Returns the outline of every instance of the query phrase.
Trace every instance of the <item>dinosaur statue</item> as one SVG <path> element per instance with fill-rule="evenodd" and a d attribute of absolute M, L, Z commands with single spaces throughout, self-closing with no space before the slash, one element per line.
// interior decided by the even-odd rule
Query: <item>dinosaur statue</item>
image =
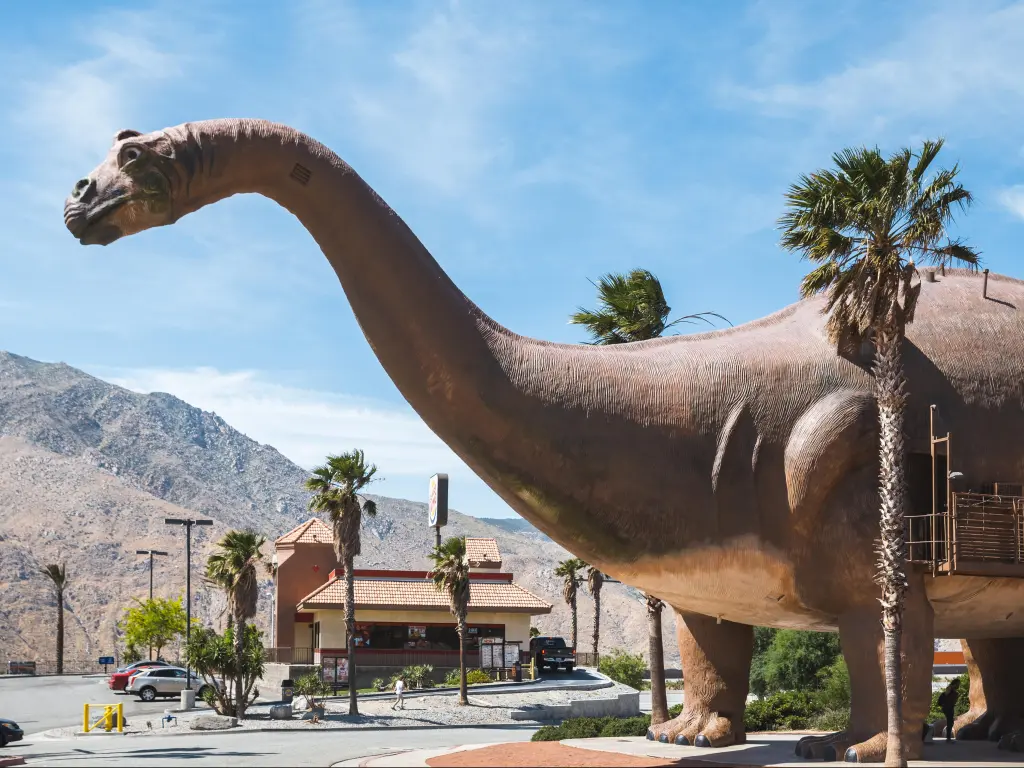
<path fill-rule="evenodd" d="M 849 730 L 802 740 L 801 755 L 871 763 L 884 757 L 886 714 L 873 544 L 877 531 L 877 434 L 872 382 L 866 361 L 839 356 L 825 335 L 821 299 L 807 299 L 765 318 L 736 328 L 615 346 L 563 345 L 518 336 L 492 320 L 461 293 L 407 226 L 351 168 L 325 146 L 288 127 L 257 120 L 233 119 L 190 123 L 147 134 L 120 130 L 104 162 L 75 185 L 64 210 L 67 228 L 83 244 L 105 244 L 179 218 L 236 193 L 262 193 L 293 213 L 313 236 L 336 272 L 367 340 L 401 393 L 435 433 L 517 512 L 570 551 L 624 582 L 663 599 L 676 610 L 686 693 L 683 714 L 648 734 L 662 741 L 713 747 L 741 742 L 754 625 L 839 632 L 853 685 Z M 952 271 L 924 285 L 905 354 L 910 390 L 907 430 L 910 458 L 929 455 L 928 406 L 936 404 L 956 439 L 955 467 L 971 482 L 1024 479 L 1024 282 L 991 274 L 985 298 L 977 275 Z M 927 575 L 911 569 L 903 631 L 905 682 L 903 718 L 909 759 L 920 755 L 922 724 L 929 708 L 933 637 L 961 637 L 970 662 L 972 710 L 955 724 L 958 738 L 997 738 L 1020 728 L 1024 707 L 1024 579 Z"/>

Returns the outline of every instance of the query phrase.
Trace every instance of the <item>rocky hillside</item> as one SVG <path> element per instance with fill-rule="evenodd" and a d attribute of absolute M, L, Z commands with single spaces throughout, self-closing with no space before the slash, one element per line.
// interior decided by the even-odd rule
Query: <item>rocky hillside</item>
<path fill-rule="evenodd" d="M 193 544 L 195 613 L 205 621 L 219 623 L 224 600 L 197 578 L 212 541 L 230 527 L 252 526 L 272 539 L 307 518 L 306 471 L 269 446 L 258 444 L 213 415 L 164 393 L 142 395 L 117 387 L 63 364 L 48 364 L 0 351 L 0 595 L 0 660 L 52 658 L 55 603 L 38 569 L 45 563 L 66 560 L 72 581 L 68 594 L 67 656 L 84 659 L 115 652 L 115 621 L 134 597 L 144 597 L 148 589 L 147 558 L 135 554 L 136 549 L 157 548 L 171 553 L 157 561 L 156 595 L 177 596 L 184 591 L 184 534 L 163 524 L 164 517 L 205 516 L 216 520 L 213 528 L 196 532 Z M 567 633 L 568 615 L 551 570 L 568 553 L 522 520 L 475 519 L 452 511 L 446 533 L 496 537 L 516 580 L 556 606 L 552 614 L 537 621 L 542 632 Z M 391 567 L 397 564 L 424 564 L 432 540 L 423 503 L 378 497 L 379 515 L 365 521 L 362 566 Z M 602 646 L 646 649 L 646 617 L 632 590 L 611 584 L 605 589 Z M 580 611 L 580 646 L 589 648 L 593 603 L 583 598 Z M 670 663 L 677 659 L 672 621 L 666 621 L 666 652 Z M 264 585 L 259 622 L 269 622 L 269 582 Z"/>

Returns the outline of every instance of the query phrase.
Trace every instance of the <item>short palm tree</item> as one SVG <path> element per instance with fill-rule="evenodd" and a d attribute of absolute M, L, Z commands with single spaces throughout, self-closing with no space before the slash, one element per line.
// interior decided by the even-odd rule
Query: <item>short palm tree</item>
<path fill-rule="evenodd" d="M 881 585 L 888 715 L 887 765 L 905 764 L 902 716 L 900 650 L 902 614 L 906 588 L 904 526 L 906 499 L 904 422 L 907 393 L 901 353 L 907 325 L 912 322 L 920 288 L 918 264 L 960 264 L 976 270 L 979 259 L 977 251 L 947 236 L 946 230 L 957 210 L 966 210 L 973 198 L 956 180 L 959 166 L 930 173 L 930 169 L 944 142 L 926 140 L 917 154 L 906 148 L 885 159 L 877 148 L 847 149 L 833 156 L 835 170 L 820 170 L 794 184 L 786 194 L 787 210 L 779 222 L 782 229 L 781 246 L 800 253 L 817 266 L 802 280 L 802 295 L 826 294 L 827 331 L 842 352 L 852 351 L 863 341 L 873 341 L 875 392 L 879 411 L 880 537 L 877 581 Z"/>
<path fill-rule="evenodd" d="M 660 337 L 670 328 L 681 323 L 705 322 L 711 325 L 710 317 L 726 320 L 722 316 L 712 312 L 703 312 L 684 316 L 668 322 L 671 309 L 667 302 L 659 279 L 648 270 L 635 269 L 627 274 L 608 274 L 600 278 L 597 284 L 599 308 L 595 311 L 580 307 L 570 318 L 570 323 L 586 326 L 593 337 L 590 343 L 599 345 L 624 343 Z"/>
<path fill-rule="evenodd" d="M 244 641 L 247 621 L 256 616 L 259 591 L 259 573 L 273 574 L 272 564 L 261 551 L 267 542 L 266 538 L 251 530 L 230 530 L 216 544 L 216 550 L 207 559 L 206 578 L 223 589 L 225 593 L 233 635 L 237 670 L 244 669 Z M 244 718 L 246 706 L 244 687 L 239 678 L 235 682 L 234 697 L 235 717 Z"/>
<path fill-rule="evenodd" d="M 609 274 L 601 278 L 597 284 L 600 309 L 592 311 L 581 308 L 569 318 L 571 323 L 585 326 L 590 334 L 592 344 L 605 345 L 647 340 L 662 336 L 667 329 L 679 323 L 692 323 L 700 321 L 713 325 L 709 318 L 718 318 L 732 325 L 725 317 L 713 312 L 704 312 L 681 317 L 674 321 L 667 321 L 671 310 L 667 302 L 659 279 L 647 270 L 635 269 L 627 274 Z M 661 702 L 665 702 L 663 649 L 661 619 L 662 601 L 647 595 L 648 605 L 648 625 L 652 649 L 657 648 L 657 654 L 652 653 L 650 658 L 652 690 L 652 721 L 656 724 L 667 720 L 667 705 L 656 708 L 660 689 Z M 661 606 L 652 611 L 652 605 Z"/>
<path fill-rule="evenodd" d="M 600 615 L 601 593 L 605 578 L 604 574 L 598 569 L 592 566 L 588 565 L 586 571 L 587 582 L 589 591 L 594 601 L 594 623 L 592 639 L 592 650 L 595 667 L 598 663 L 599 644 L 600 630 Z"/>
<path fill-rule="evenodd" d="M 460 670 L 459 705 L 468 705 L 465 656 L 468 605 L 470 600 L 470 567 L 466 550 L 465 537 L 450 537 L 432 551 L 429 556 L 434 566 L 428 575 L 436 588 L 448 596 L 451 614 L 455 617 L 459 644 Z"/>
<path fill-rule="evenodd" d="M 584 576 L 583 571 L 587 567 L 586 563 L 578 558 L 573 557 L 560 562 L 554 570 L 554 575 L 563 578 L 562 595 L 571 612 L 571 639 L 573 649 L 577 649 L 578 629 L 578 617 L 577 604 L 578 588 L 582 583 Z"/>
<path fill-rule="evenodd" d="M 361 538 L 360 534 L 362 515 L 375 516 L 377 511 L 374 501 L 360 497 L 360 492 L 375 479 L 377 467 L 366 463 L 363 451 L 357 449 L 343 454 L 328 456 L 324 465 L 314 469 L 304 486 L 313 493 L 310 502 L 311 510 L 328 516 L 332 524 L 335 555 L 343 565 L 346 589 L 345 610 L 350 716 L 358 715 L 355 646 L 355 629 L 354 558 L 361 553 Z"/>
<path fill-rule="evenodd" d="M 660 599 L 649 594 L 644 594 L 648 617 L 649 639 L 649 660 L 651 684 L 651 701 L 652 707 L 651 724 L 656 725 L 668 721 L 668 712 L 664 665 L 664 658 L 662 636 L 662 611 L 665 605 Z"/>
<path fill-rule="evenodd" d="M 64 664 L 64 596 L 68 580 L 66 568 L 66 563 L 48 565 L 41 569 L 41 574 L 45 576 L 51 581 L 55 595 L 57 607 L 56 646 L 56 674 L 63 674 Z"/>

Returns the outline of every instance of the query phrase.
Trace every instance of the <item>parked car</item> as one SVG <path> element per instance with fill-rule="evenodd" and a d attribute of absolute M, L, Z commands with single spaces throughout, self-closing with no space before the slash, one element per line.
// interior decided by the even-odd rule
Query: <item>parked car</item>
<path fill-rule="evenodd" d="M 3 747 L 12 742 L 21 741 L 24 735 L 23 731 L 14 720 L 0 718 L 0 747 Z"/>
<path fill-rule="evenodd" d="M 530 644 L 530 653 L 534 660 L 538 669 L 543 670 L 549 668 L 557 669 L 561 667 L 572 673 L 576 663 L 576 650 L 568 646 L 563 638 L 559 637 L 539 636 L 531 639 Z"/>
<path fill-rule="evenodd" d="M 126 692 L 130 695 L 135 695 L 144 701 L 150 702 L 161 696 L 179 696 L 186 686 L 187 674 L 186 669 L 175 667 L 158 667 L 139 670 L 131 676 L 126 687 Z M 194 674 L 191 677 L 191 687 L 197 691 L 197 698 L 203 698 L 205 692 L 210 686 Z M 218 685 L 223 691 L 223 682 L 218 680 Z"/>
<path fill-rule="evenodd" d="M 125 691 L 130 677 L 138 671 L 145 668 L 166 667 L 172 666 L 167 662 L 160 660 L 152 661 L 140 661 L 130 665 L 118 669 L 113 672 L 108 680 L 108 689 L 115 691 Z"/>

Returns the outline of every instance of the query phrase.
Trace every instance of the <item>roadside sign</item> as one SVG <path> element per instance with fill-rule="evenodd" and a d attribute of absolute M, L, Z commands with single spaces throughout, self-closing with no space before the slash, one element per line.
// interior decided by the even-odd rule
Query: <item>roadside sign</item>
<path fill-rule="evenodd" d="M 115 660 L 113 656 L 104 656 L 99 658 L 98 663 L 104 665 L 114 664 Z"/>

